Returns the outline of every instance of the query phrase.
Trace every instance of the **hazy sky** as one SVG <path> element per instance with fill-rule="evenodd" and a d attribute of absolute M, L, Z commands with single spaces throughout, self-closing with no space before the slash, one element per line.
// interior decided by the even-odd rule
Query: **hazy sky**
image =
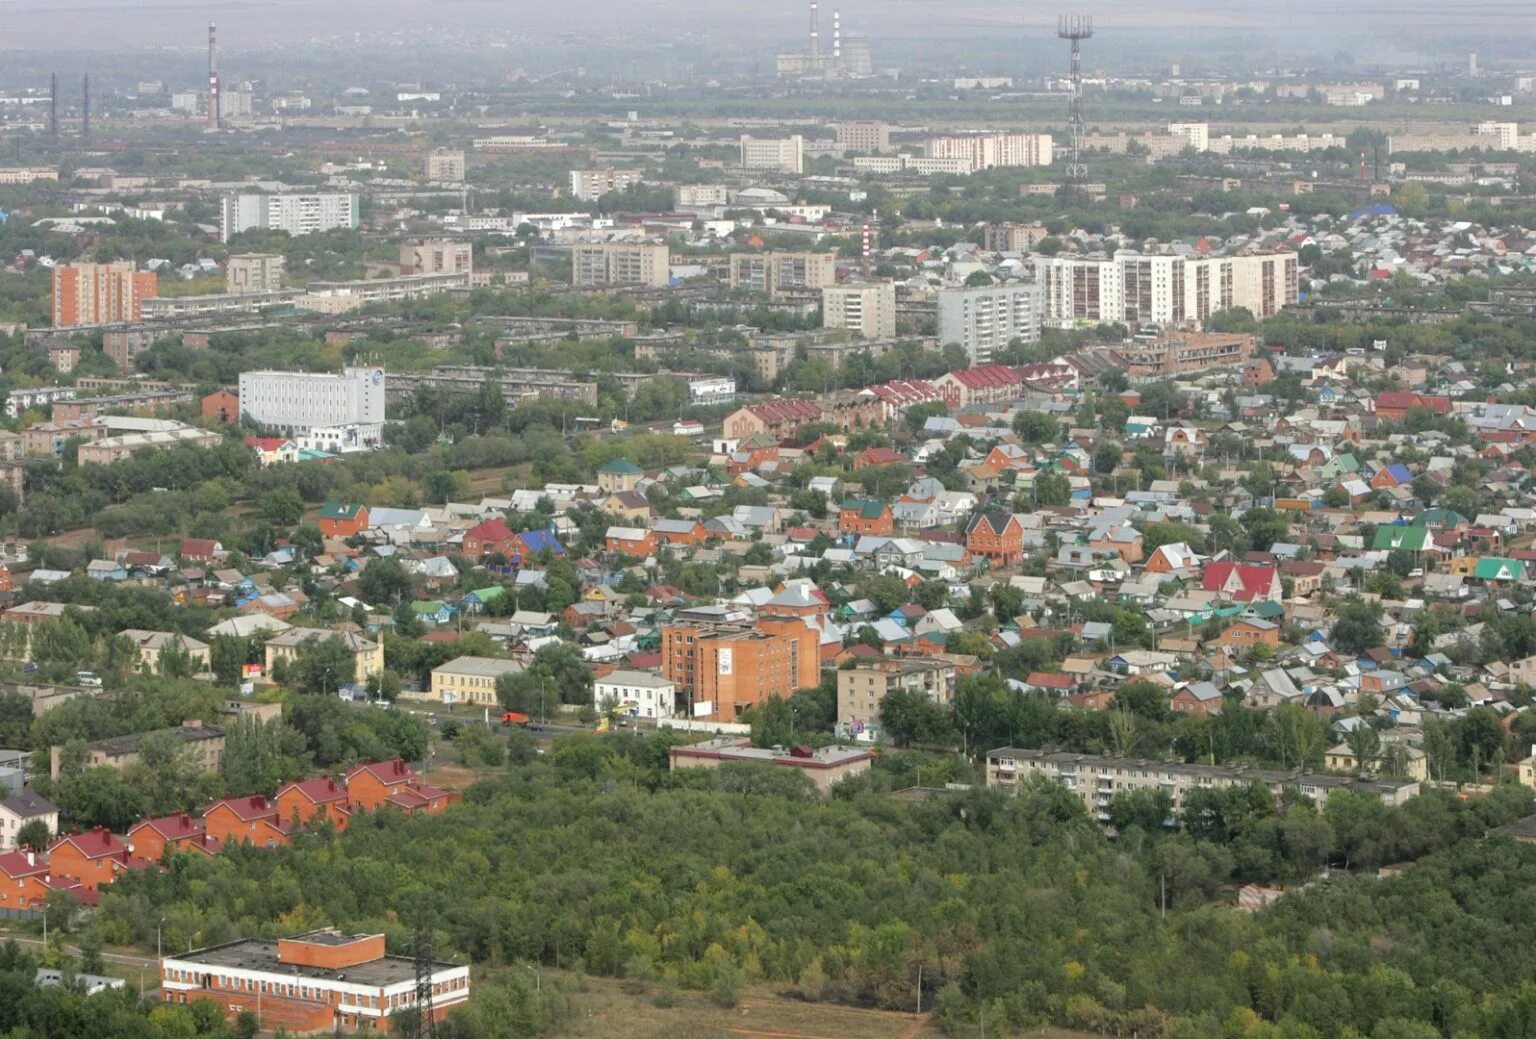
<path fill-rule="evenodd" d="M 216 19 L 227 51 L 332 40 L 354 34 L 462 34 L 466 46 L 476 41 L 476 31 L 542 37 L 555 32 L 604 38 L 623 32 L 639 45 L 690 38 L 701 45 L 770 50 L 804 38 L 809 3 L 753 0 L 563 0 L 555 5 L 534 0 L 270 0 L 266 2 L 197 3 L 171 0 L 0 0 L 0 63 L 11 49 L 79 50 L 154 47 L 202 48 L 207 19 Z M 1020 0 L 822 0 L 823 31 L 829 33 L 832 7 L 841 7 L 845 33 L 894 40 L 975 40 L 982 46 L 1006 45 L 1014 32 L 1021 48 L 1050 39 L 1057 11 L 1081 11 L 1096 16 L 1105 55 L 1122 48 L 1223 45 L 1250 34 L 1290 55 L 1332 54 L 1339 50 L 1404 60 L 1426 57 L 1449 60 L 1475 47 L 1490 61 L 1532 53 L 1530 42 L 1536 35 L 1536 4 L 1528 0 L 1150 0 L 1084 0 L 1076 6 L 1025 3 Z"/>

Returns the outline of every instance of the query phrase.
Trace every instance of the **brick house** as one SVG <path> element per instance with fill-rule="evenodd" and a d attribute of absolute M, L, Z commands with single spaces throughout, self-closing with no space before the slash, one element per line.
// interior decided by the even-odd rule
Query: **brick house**
<path fill-rule="evenodd" d="M 1222 631 L 1216 641 L 1219 645 L 1232 649 L 1249 649 L 1261 645 L 1278 648 L 1280 644 L 1281 627 L 1273 622 L 1257 619 L 1244 619 L 1235 622 Z"/>
<path fill-rule="evenodd" d="M 160 862 L 168 849 L 174 851 L 187 849 L 202 844 L 208 835 L 202 820 L 187 813 L 181 813 L 158 818 L 141 820 L 128 830 L 127 841 L 135 854 L 151 862 Z"/>
<path fill-rule="evenodd" d="M 109 885 L 129 870 L 148 867 L 147 861 L 132 854 L 128 845 L 119 837 L 102 826 L 88 832 L 63 835 L 50 847 L 48 856 L 51 876 L 75 878 L 85 889 L 97 889 Z"/>
<path fill-rule="evenodd" d="M 888 535 L 894 532 L 894 518 L 890 507 L 884 502 L 874 499 L 853 499 L 842 503 L 839 513 L 839 530 L 844 533 L 850 533 L 862 535 Z"/>
<path fill-rule="evenodd" d="M 461 543 L 461 553 L 465 556 L 477 559 L 485 556 L 498 554 L 510 558 L 516 554 L 515 545 L 517 535 L 513 532 L 504 520 L 492 517 L 466 530 Z"/>
<path fill-rule="evenodd" d="M 1017 517 L 1002 509 L 981 509 L 972 514 L 965 527 L 965 547 L 972 555 L 985 558 L 995 565 L 1005 566 L 1017 563 L 1022 557 L 1023 526 Z"/>
<path fill-rule="evenodd" d="M 354 536 L 368 529 L 369 525 L 369 513 L 366 505 L 354 503 L 327 502 L 322 508 L 318 518 L 318 526 L 324 537 L 343 538 Z"/>
<path fill-rule="evenodd" d="M 607 529 L 605 537 L 605 547 L 607 551 L 641 559 L 654 553 L 656 548 L 656 541 L 653 533 L 645 528 L 612 526 Z"/>
<path fill-rule="evenodd" d="M 703 523 L 697 520 L 671 519 L 658 519 L 651 526 L 658 544 L 698 546 L 706 542 L 708 535 Z"/>
<path fill-rule="evenodd" d="M 47 899 L 49 890 L 48 879 L 51 868 L 47 857 L 33 852 L 16 851 L 0 855 L 0 914 L 9 911 L 25 911 L 41 908 Z"/>
<path fill-rule="evenodd" d="M 359 764 L 349 771 L 345 778 L 347 790 L 354 804 L 361 810 L 375 810 L 391 805 L 408 810 L 423 810 L 435 813 L 456 799 L 456 795 L 424 785 L 412 766 L 397 758 L 388 762 Z"/>
<path fill-rule="evenodd" d="M 353 814 L 353 809 L 347 788 L 331 778 L 325 777 L 287 783 L 277 790 L 275 797 L 279 818 L 294 828 L 304 826 L 317 817 L 324 817 L 338 829 L 344 829 Z"/>
<path fill-rule="evenodd" d="M 267 847 L 285 844 L 290 840 L 290 830 L 281 820 L 276 802 L 260 794 L 246 797 L 224 799 L 203 809 L 203 820 L 207 834 L 227 845 L 238 843 L 249 843 L 257 847 Z"/>

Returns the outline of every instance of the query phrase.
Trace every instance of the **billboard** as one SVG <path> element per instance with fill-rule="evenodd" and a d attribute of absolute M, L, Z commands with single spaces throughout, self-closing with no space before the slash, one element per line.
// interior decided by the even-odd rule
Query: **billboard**
<path fill-rule="evenodd" d="M 719 649 L 717 659 L 717 670 L 719 675 L 724 676 L 729 676 L 733 674 L 734 652 L 732 648 L 727 647 Z"/>
<path fill-rule="evenodd" d="M 695 718 L 706 717 L 714 713 L 713 701 L 695 701 L 692 706 L 693 715 Z"/>

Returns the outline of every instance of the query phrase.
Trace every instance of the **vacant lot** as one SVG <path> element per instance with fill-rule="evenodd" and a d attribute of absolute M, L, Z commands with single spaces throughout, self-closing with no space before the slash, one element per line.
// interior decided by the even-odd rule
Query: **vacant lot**
<path fill-rule="evenodd" d="M 615 981 L 587 978 L 584 991 L 572 992 L 574 1016 L 566 1035 L 595 1039 L 826 1039 L 938 1039 L 942 1035 L 926 1016 L 819 1004 L 784 998 L 762 988 L 746 992 L 736 1008 L 721 1008 L 699 993 L 675 993 L 672 1007 L 658 1007 L 655 991 L 639 995 L 628 992 Z M 1091 1035 L 1053 1029 L 1031 1030 L 1024 1034 L 1033 1039 L 1100 1039 Z"/>

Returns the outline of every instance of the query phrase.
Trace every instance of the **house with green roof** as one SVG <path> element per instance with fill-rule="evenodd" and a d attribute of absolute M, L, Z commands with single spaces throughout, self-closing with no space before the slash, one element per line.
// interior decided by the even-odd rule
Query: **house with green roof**
<path fill-rule="evenodd" d="M 341 538 L 354 536 L 369 528 L 369 513 L 366 505 L 359 503 L 349 503 L 330 501 L 323 506 L 318 517 L 318 525 L 323 536 Z"/>
<path fill-rule="evenodd" d="M 636 490 L 643 476 L 643 470 L 634 463 L 624 458 L 615 458 L 598 469 L 597 480 L 599 488 L 606 493 L 613 494 Z"/>
<path fill-rule="evenodd" d="M 1493 582 L 1518 582 L 1524 579 L 1525 560 L 1497 557 L 1483 557 L 1478 560 L 1473 575 L 1475 579 Z"/>
<path fill-rule="evenodd" d="M 1435 549 L 1430 528 L 1423 526 L 1382 525 L 1376 528 L 1372 548 L 1378 551 L 1404 551 L 1419 553 Z"/>

